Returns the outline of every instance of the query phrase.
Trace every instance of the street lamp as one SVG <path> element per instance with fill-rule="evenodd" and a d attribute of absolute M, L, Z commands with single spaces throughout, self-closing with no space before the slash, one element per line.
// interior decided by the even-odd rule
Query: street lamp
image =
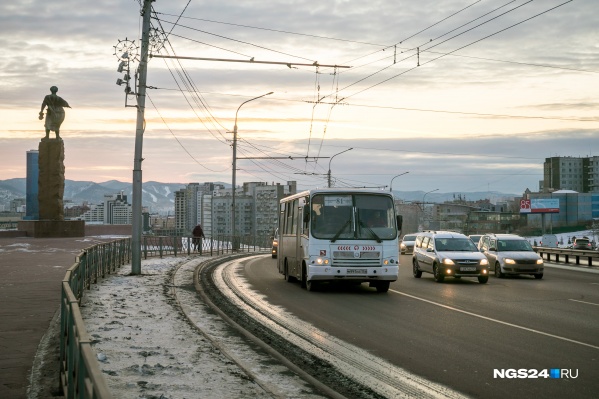
<path fill-rule="evenodd" d="M 234 128 L 233 132 L 234 136 L 233 141 L 233 151 L 232 174 L 232 204 L 231 208 L 232 212 L 231 221 L 231 236 L 234 243 L 235 227 L 235 202 L 236 180 L 236 167 L 237 139 L 237 125 L 238 113 L 241 107 L 245 104 L 268 95 L 273 94 L 273 92 L 270 92 L 254 98 L 253 98 L 242 103 L 238 108 L 236 112 Z"/>
<path fill-rule="evenodd" d="M 334 157 L 341 154 L 351 150 L 354 148 L 350 148 L 343 151 L 332 156 L 329 161 L 328 173 L 327 174 L 328 187 L 330 188 L 331 186 L 331 162 Z"/>
<path fill-rule="evenodd" d="M 422 206 L 424 219 L 426 220 L 425 217 L 425 198 L 427 194 L 434 192 L 439 190 L 440 189 L 435 189 L 430 191 L 429 191 L 424 194 L 423 197 Z"/>
<path fill-rule="evenodd" d="M 391 179 L 390 188 L 390 192 L 392 192 L 392 184 L 394 179 L 398 177 L 409 173 L 409 171 L 405 172 L 395 176 Z"/>

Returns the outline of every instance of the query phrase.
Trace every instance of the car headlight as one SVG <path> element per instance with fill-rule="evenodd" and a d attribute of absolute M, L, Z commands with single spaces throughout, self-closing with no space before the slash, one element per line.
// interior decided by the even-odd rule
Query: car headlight
<path fill-rule="evenodd" d="M 515 260 L 507 258 L 503 261 L 507 264 L 514 264 L 516 263 Z"/>
<path fill-rule="evenodd" d="M 401 243 L 400 246 L 400 248 L 406 248 L 405 244 L 403 243 Z"/>
<path fill-rule="evenodd" d="M 485 259 L 483 259 L 480 261 L 480 265 L 482 266 L 486 266 L 488 265 L 488 261 L 485 257 Z"/>
<path fill-rule="evenodd" d="M 539 265 L 542 265 L 544 263 L 543 259 L 539 259 L 535 262 Z"/>
<path fill-rule="evenodd" d="M 445 265 L 454 265 L 454 264 L 453 260 L 447 258 L 445 259 L 444 259 L 442 263 Z"/>

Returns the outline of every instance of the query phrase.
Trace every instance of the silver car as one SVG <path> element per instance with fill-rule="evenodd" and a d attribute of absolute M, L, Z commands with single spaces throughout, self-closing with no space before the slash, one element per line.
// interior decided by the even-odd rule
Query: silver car
<path fill-rule="evenodd" d="M 401 254 L 411 254 L 413 253 L 414 245 L 417 235 L 418 234 L 407 234 L 403 236 L 403 237 L 400 241 L 400 250 Z"/>
<path fill-rule="evenodd" d="M 491 269 L 496 277 L 503 277 L 506 275 L 522 275 L 520 274 L 532 275 L 537 279 L 542 279 L 544 271 L 544 263 L 542 257 L 536 253 L 529 242 L 524 238 L 520 236 L 511 234 L 486 234 L 481 239 L 479 243 L 479 248 L 488 260 Z"/>
<path fill-rule="evenodd" d="M 488 282 L 488 261 L 467 236 L 459 233 L 444 231 L 418 233 L 412 259 L 414 277 L 420 278 L 423 272 L 433 274 L 435 281 L 442 283 L 447 276 L 459 279 L 463 277 L 474 277 L 478 279 L 479 283 L 484 284 Z"/>

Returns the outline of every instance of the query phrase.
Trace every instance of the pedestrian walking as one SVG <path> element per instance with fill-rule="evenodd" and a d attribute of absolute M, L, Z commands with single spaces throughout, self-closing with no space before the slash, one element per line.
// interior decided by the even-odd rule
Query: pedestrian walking
<path fill-rule="evenodd" d="M 200 224 L 199 224 L 193 229 L 192 234 L 193 238 L 192 239 L 193 247 L 194 251 L 199 251 L 201 254 L 202 244 L 202 238 L 205 238 L 203 230 Z"/>

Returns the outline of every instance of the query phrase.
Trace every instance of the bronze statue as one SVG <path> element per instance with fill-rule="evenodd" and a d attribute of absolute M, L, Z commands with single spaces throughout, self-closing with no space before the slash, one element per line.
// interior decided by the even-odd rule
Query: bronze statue
<path fill-rule="evenodd" d="M 46 135 L 45 139 L 49 139 L 49 134 L 50 130 L 55 131 L 56 135 L 56 139 L 60 139 L 59 132 L 60 126 L 65 118 L 65 112 L 63 107 L 71 108 L 67 102 L 56 94 L 59 89 L 55 86 L 50 87 L 51 95 L 46 95 L 41 106 L 41 110 L 39 114 L 39 120 L 44 119 L 44 108 L 47 107 L 45 126 Z"/>

